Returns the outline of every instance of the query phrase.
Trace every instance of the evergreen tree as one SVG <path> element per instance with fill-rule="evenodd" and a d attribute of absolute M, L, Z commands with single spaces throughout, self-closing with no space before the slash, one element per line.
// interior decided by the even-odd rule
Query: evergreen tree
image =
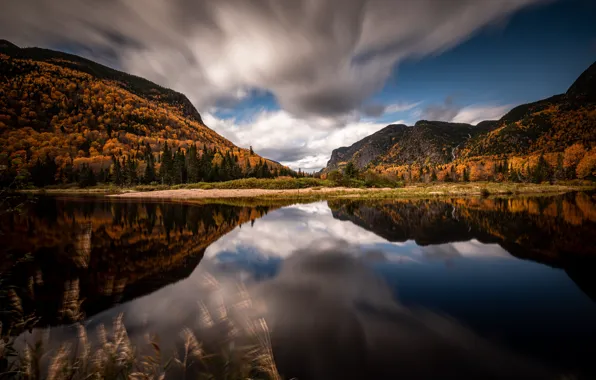
<path fill-rule="evenodd" d="M 137 175 L 136 171 L 137 167 L 135 158 L 130 158 L 125 156 L 122 162 L 122 168 L 123 184 L 127 186 L 131 186 L 137 184 Z"/>
<path fill-rule="evenodd" d="M 186 183 L 187 175 L 186 161 L 184 152 L 179 147 L 174 156 L 174 160 L 172 170 L 172 175 L 173 183 L 177 184 Z"/>
<path fill-rule="evenodd" d="M 215 170 L 213 166 L 214 152 L 209 149 L 208 147 L 204 147 L 203 152 L 200 158 L 199 162 L 200 172 L 199 170 L 200 181 L 213 181 L 214 173 L 219 170 Z"/>
<path fill-rule="evenodd" d="M 78 174 L 78 183 L 81 188 L 84 188 L 90 186 L 95 186 L 97 182 L 96 183 L 96 178 L 94 173 L 92 169 L 87 164 L 83 164 L 80 169 Z"/>
<path fill-rule="evenodd" d="M 100 169 L 100 170 L 96 176 L 97 182 L 104 183 L 108 183 L 110 179 L 109 176 L 109 169 L 104 168 L 103 163 Z"/>
<path fill-rule="evenodd" d="M 60 172 L 60 180 L 64 183 L 70 183 L 72 182 L 73 170 L 72 159 L 68 161 L 67 162 Z"/>
<path fill-rule="evenodd" d="M 355 178 L 358 174 L 358 169 L 357 169 L 352 161 L 351 161 L 347 163 L 344 169 L 344 176 L 347 178 Z"/>
<path fill-rule="evenodd" d="M 251 167 L 249 158 L 246 158 L 244 174 L 245 177 L 250 177 L 253 175 L 252 171 L 252 167 Z"/>
<path fill-rule="evenodd" d="M 57 171 L 57 166 L 53 158 L 46 154 L 46 158 L 42 161 L 38 158 L 35 165 L 31 168 L 30 173 L 30 178 L 34 185 L 38 187 L 42 187 L 54 184 Z"/>
<path fill-rule="evenodd" d="M 198 151 L 194 143 L 189 149 L 186 155 L 187 167 L 187 181 L 190 183 L 195 183 L 201 181 L 201 176 L 200 163 L 198 155 Z"/>
<path fill-rule="evenodd" d="M 467 168 L 468 167 L 464 167 L 463 172 L 463 181 L 465 182 L 469 182 L 470 180 L 469 176 L 469 172 Z"/>
<path fill-rule="evenodd" d="M 112 182 L 117 185 L 119 186 L 123 184 L 123 177 L 121 165 L 119 160 L 113 155 L 112 156 Z"/>
<path fill-rule="evenodd" d="M 43 187 L 45 184 L 43 178 L 43 165 L 40 159 L 38 158 L 35 165 L 32 167 L 30 171 L 31 179 L 36 187 Z"/>
<path fill-rule="evenodd" d="M 146 165 L 145 170 L 143 177 L 143 182 L 148 184 L 157 180 L 154 158 L 150 145 L 147 143 L 145 147 L 144 157 Z"/>
<path fill-rule="evenodd" d="M 515 182 L 521 182 L 521 177 L 519 172 L 513 168 L 513 165 L 511 165 L 508 171 L 508 178 L 507 176 L 508 181 Z"/>
<path fill-rule="evenodd" d="M 531 174 L 531 178 L 532 182 L 536 183 L 540 183 L 551 179 L 551 171 L 550 167 L 548 163 L 545 159 L 543 154 L 541 154 L 538 161 Z"/>
<path fill-rule="evenodd" d="M 564 158 L 562 153 L 559 153 L 557 157 L 557 163 L 554 174 L 554 179 L 557 181 L 561 181 L 565 179 L 566 175 L 564 165 Z"/>
<path fill-rule="evenodd" d="M 230 165 L 231 163 L 231 177 L 234 179 L 238 179 L 242 178 L 242 170 L 238 162 L 238 157 L 234 155 L 231 154 Z"/>
<path fill-rule="evenodd" d="M 173 183 L 174 179 L 174 159 L 171 151 L 168 145 L 167 140 L 164 144 L 161 160 L 161 164 L 159 174 L 162 184 L 167 184 L 169 185 Z"/>
<path fill-rule="evenodd" d="M 262 167 L 263 173 L 262 178 L 272 178 L 272 176 L 268 166 L 266 162 L 265 161 Z"/>

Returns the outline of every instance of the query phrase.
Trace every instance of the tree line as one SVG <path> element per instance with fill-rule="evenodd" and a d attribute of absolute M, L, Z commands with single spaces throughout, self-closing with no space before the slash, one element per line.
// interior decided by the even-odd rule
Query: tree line
<path fill-rule="evenodd" d="M 130 157 L 125 155 L 112 155 L 110 167 L 101 167 L 99 171 L 95 170 L 86 163 L 75 167 L 71 161 L 60 169 L 54 159 L 48 155 L 42 160 L 38 158 L 35 164 L 31 167 L 30 172 L 23 175 L 23 180 L 39 187 L 57 184 L 77 183 L 81 187 L 93 186 L 98 183 L 111 184 L 122 186 L 132 186 L 142 184 L 158 184 L 171 185 L 204 182 L 213 182 L 226 181 L 244 178 L 274 178 L 278 176 L 303 176 L 302 172 L 297 173 L 285 167 L 276 168 L 260 158 L 255 165 L 251 165 L 250 159 L 246 158 L 242 166 L 239 162 L 239 158 L 230 151 L 222 152 L 215 148 L 211 149 L 205 145 L 200 151 L 196 145 L 191 145 L 188 150 L 178 149 L 172 150 L 166 141 L 161 152 L 155 154 L 149 144 L 145 145 L 144 149 L 138 149 L 142 154 L 134 154 Z"/>
<path fill-rule="evenodd" d="M 435 182 L 469 182 L 482 181 L 528 183 L 554 182 L 577 179 L 596 180 L 596 150 L 587 151 L 577 144 L 565 150 L 565 153 L 551 154 L 548 159 L 542 154 L 532 159 L 524 158 L 523 162 L 519 163 L 519 158 L 481 159 L 475 161 L 455 162 L 441 165 L 425 164 L 418 164 L 402 165 L 390 168 L 371 165 L 363 169 L 358 169 L 352 161 L 348 162 L 341 170 L 334 170 L 326 174 L 327 178 L 339 182 L 351 179 L 377 182 L 385 178 L 389 181 L 400 181 L 406 183 Z"/>

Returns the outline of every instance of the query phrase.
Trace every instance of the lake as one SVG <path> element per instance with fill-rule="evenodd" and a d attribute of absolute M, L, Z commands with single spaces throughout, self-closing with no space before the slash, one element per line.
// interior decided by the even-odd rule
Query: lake
<path fill-rule="evenodd" d="M 596 377 L 594 360 L 596 336 L 596 195 L 583 192 L 559 196 L 496 198 L 438 198 L 430 200 L 337 200 L 303 204 L 271 203 L 267 205 L 197 204 L 75 197 L 39 197 L 21 213 L 2 215 L 0 232 L 3 333 L 17 337 L 17 347 L 44 336 L 51 347 L 77 336 L 74 324 L 81 321 L 88 329 L 108 325 L 121 313 L 131 341 L 140 342 L 149 334 L 156 334 L 164 347 L 175 347 L 180 331 L 187 326 L 203 331 L 202 339 L 216 341 L 218 333 L 204 328 L 205 305 L 212 309 L 211 319 L 221 310 L 231 317 L 235 291 L 250 293 L 251 313 L 265 316 L 278 369 L 285 378 L 395 377 L 404 374 L 411 378 L 461 377 L 510 378 L 547 378 L 543 374 Z"/>

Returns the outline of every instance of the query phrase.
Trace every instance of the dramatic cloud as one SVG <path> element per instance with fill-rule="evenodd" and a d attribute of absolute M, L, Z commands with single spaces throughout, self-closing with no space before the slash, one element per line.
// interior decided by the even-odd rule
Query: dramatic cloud
<path fill-rule="evenodd" d="M 510 110 L 514 107 L 510 105 L 503 105 L 501 106 L 469 106 L 464 108 L 460 110 L 457 114 L 452 120 L 454 122 L 467 123 L 475 125 L 482 121 L 489 120 L 498 120 Z"/>
<path fill-rule="evenodd" d="M 8 0 L 3 2 L 0 18 L 0 35 L 20 45 L 38 45 L 72 50 L 186 93 L 201 111 L 222 99 L 228 102 L 243 97 L 248 89 L 261 89 L 273 92 L 283 109 L 296 115 L 325 117 L 343 115 L 359 108 L 369 96 L 381 87 L 399 61 L 407 57 L 425 55 L 442 51 L 460 42 L 485 25 L 501 20 L 509 14 L 525 6 L 543 0 L 417 0 L 318 0 L 286 1 L 268 0 L 256 1 L 234 0 L 117 0 L 95 1 L 65 0 Z M 365 108 L 365 113 L 373 115 L 382 113 L 380 106 L 373 110 Z"/>
<path fill-rule="evenodd" d="M 431 104 L 416 113 L 421 119 L 436 121 L 444 121 L 460 123 L 466 123 L 475 125 L 482 121 L 489 120 L 498 120 L 514 106 L 508 105 L 473 105 L 464 107 L 456 103 L 452 97 L 447 97 L 443 104 Z"/>
<path fill-rule="evenodd" d="M 331 118 L 310 118 L 306 120 L 295 116 L 284 110 L 257 112 L 252 119 L 240 122 L 235 119 L 221 119 L 209 113 L 202 115 L 205 123 L 220 133 L 225 137 L 246 147 L 251 146 L 257 153 L 274 160 L 279 161 L 295 169 L 309 170 L 317 170 L 325 166 L 330 157 L 332 150 L 342 146 L 347 146 L 385 127 L 389 123 L 368 122 L 360 121 L 356 118 L 345 118 L 339 121 Z M 338 122 L 343 126 L 340 128 L 335 127 Z M 396 124 L 403 123 L 403 120 L 397 120 Z"/>
<path fill-rule="evenodd" d="M 452 121 L 458 114 L 462 107 L 454 102 L 453 97 L 447 97 L 444 102 L 444 104 L 432 104 L 425 107 L 421 113 L 422 119 L 429 120 L 448 121 Z"/>
<path fill-rule="evenodd" d="M 297 0 L 288 1 L 268 0 L 116 0 L 94 1 L 66 0 L 4 0 L 0 14 L 0 36 L 22 46 L 40 46 L 69 51 L 149 79 L 187 95 L 203 116 L 206 124 L 242 147 L 252 146 L 261 154 L 296 168 L 317 169 L 324 167 L 333 149 L 351 144 L 389 124 L 386 115 L 407 111 L 427 119 L 473 122 L 502 114 L 502 108 L 463 108 L 448 100 L 445 104 L 428 106 L 420 112 L 416 109 L 421 103 L 384 104 L 380 101 L 371 102 L 370 97 L 382 87 L 403 59 L 439 53 L 461 42 L 486 25 L 503 21 L 510 14 L 526 6 L 547 0 Z M 271 94 L 282 109 L 255 113 L 248 122 L 241 101 L 258 98 L 259 94 Z M 230 118 L 215 117 L 214 107 L 230 111 Z M 382 124 L 363 120 L 385 116 Z M 404 114 L 394 119 L 412 119 Z"/>

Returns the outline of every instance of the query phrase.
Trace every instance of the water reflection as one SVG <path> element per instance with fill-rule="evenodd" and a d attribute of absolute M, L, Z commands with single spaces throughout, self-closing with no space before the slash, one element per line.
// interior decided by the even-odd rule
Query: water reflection
<path fill-rule="evenodd" d="M 595 373 L 591 361 L 592 343 L 596 335 L 596 312 L 594 278 L 596 247 L 592 242 L 596 229 L 596 200 L 591 194 L 580 193 L 554 197 L 497 199 L 447 199 L 404 201 L 343 200 L 282 207 L 260 207 L 68 200 L 45 200 L 28 214 L 3 221 L 0 242 L 12 260 L 2 262 L 4 279 L 15 291 L 25 315 L 33 313 L 42 317 L 41 323 L 60 324 L 87 317 L 86 325 L 109 324 L 112 318 L 122 312 L 131 337 L 141 340 L 148 330 L 166 337 L 176 337 L 181 328 L 198 319 L 197 300 L 208 297 L 207 290 L 198 285 L 206 272 L 214 275 L 223 283 L 245 282 L 271 325 L 275 356 L 286 377 L 319 378 L 362 376 L 392 377 L 416 373 L 420 379 L 459 374 L 470 377 L 510 378 L 514 375 L 541 378 L 546 362 L 555 373 Z M 499 342 L 500 350 L 480 337 Z M 54 328 L 56 339 L 66 332 Z"/>
<path fill-rule="evenodd" d="M 256 219 L 267 213 L 268 207 L 251 208 L 214 205 L 190 206 L 170 203 L 136 203 L 102 200 L 40 198 L 26 215 L 14 214 L 4 216 L 0 238 L 4 258 L 1 265 L 2 285 L 15 291 L 23 313 L 27 315 L 32 313 L 41 318 L 38 325 L 69 323 L 94 314 L 114 304 L 136 298 L 188 277 L 200 262 L 207 247 L 240 224 Z M 6 329 L 10 321 L 3 320 Z"/>

